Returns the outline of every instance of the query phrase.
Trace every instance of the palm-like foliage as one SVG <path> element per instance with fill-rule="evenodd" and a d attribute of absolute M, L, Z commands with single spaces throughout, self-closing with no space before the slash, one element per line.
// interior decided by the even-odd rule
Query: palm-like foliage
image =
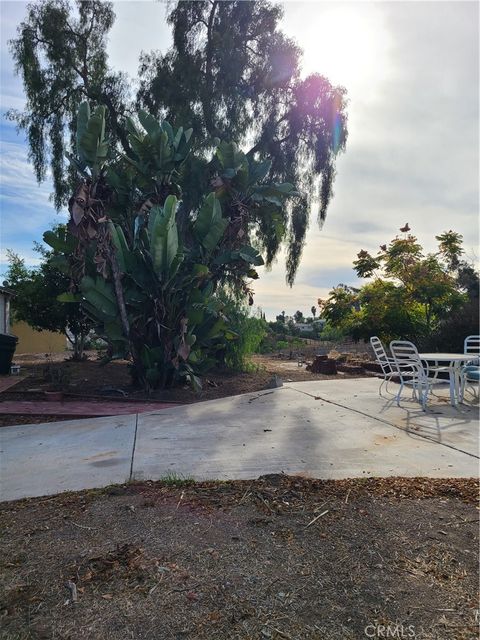
<path fill-rule="evenodd" d="M 80 107 L 76 157 L 72 158 L 81 179 L 70 201 L 70 232 L 78 242 L 69 257 L 73 279 L 72 294 L 61 299 L 80 299 L 86 312 L 97 321 L 99 332 L 111 343 L 111 357 L 132 356 L 134 376 L 146 387 L 167 386 L 184 376 L 194 384 L 199 384 L 197 375 L 215 362 L 215 354 L 233 334 L 215 292 L 219 285 L 230 285 L 251 299 L 249 280 L 258 277 L 254 267 L 263 264 L 263 258 L 252 243 L 260 220 L 279 214 L 287 197 L 296 193 L 291 184 L 271 184 L 264 182 L 265 165 L 249 158 L 233 144 L 221 143 L 205 169 L 211 186 L 197 209 L 188 210 L 181 201 L 180 179 L 183 164 L 190 150 L 191 131 L 175 130 L 166 122 L 159 123 L 146 112 L 140 112 L 137 119 L 127 123 L 130 152 L 120 155 L 110 148 L 105 138 L 104 111 L 100 106 L 91 116 L 87 104 Z"/>

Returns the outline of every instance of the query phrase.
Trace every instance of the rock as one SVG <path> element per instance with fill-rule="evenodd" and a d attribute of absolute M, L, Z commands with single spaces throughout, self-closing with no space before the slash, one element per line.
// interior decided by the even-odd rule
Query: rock
<path fill-rule="evenodd" d="M 275 375 L 268 381 L 266 388 L 270 389 L 282 387 L 283 385 L 283 381 L 279 376 Z"/>

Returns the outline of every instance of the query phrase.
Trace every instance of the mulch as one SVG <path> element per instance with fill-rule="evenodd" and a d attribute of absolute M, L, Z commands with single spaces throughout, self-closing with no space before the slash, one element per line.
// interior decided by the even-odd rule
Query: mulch
<path fill-rule="evenodd" d="M 273 474 L 254 481 L 196 483 L 173 477 L 161 482 L 137 483 L 46 498 L 29 499 L 0 505 L 0 522 L 3 530 L 0 587 L 1 639 L 54 639 L 237 640 L 320 640 L 380 637 L 462 640 L 477 638 L 478 594 L 478 481 L 471 479 L 396 478 L 325 481 Z"/>

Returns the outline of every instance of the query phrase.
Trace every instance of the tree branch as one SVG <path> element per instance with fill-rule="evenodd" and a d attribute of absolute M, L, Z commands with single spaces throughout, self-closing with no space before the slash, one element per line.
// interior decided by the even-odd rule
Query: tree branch
<path fill-rule="evenodd" d="M 208 132 L 211 136 L 218 134 L 218 131 L 215 126 L 212 110 L 213 79 L 212 70 L 213 48 L 212 34 L 213 24 L 218 3 L 216 0 L 212 1 L 212 8 L 208 20 L 207 30 L 206 61 L 205 74 L 206 78 L 205 87 L 205 92 L 202 101 L 202 105 L 204 113 L 205 125 Z"/>

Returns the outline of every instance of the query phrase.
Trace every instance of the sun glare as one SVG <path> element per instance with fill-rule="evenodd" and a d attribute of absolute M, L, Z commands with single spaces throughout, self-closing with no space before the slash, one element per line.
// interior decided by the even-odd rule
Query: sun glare
<path fill-rule="evenodd" d="M 375 5 L 361 2 L 354 6 L 350 4 L 309 4 L 312 14 L 310 22 L 303 21 L 302 31 L 295 36 L 304 51 L 303 70 L 305 74 L 317 72 L 327 76 L 335 84 L 345 85 L 350 94 L 354 94 L 360 89 L 374 92 L 387 72 L 389 37 L 383 19 Z"/>

